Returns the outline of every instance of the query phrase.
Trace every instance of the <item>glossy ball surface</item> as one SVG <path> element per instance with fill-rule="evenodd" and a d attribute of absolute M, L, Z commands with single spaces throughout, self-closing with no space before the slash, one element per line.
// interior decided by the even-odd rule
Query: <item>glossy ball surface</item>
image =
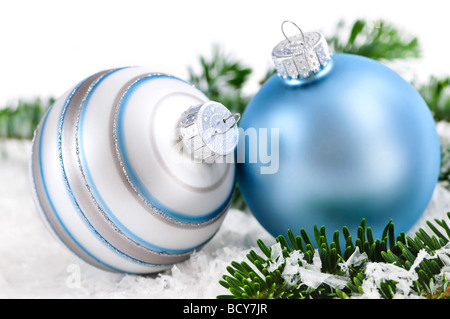
<path fill-rule="evenodd" d="M 250 210 L 265 229 L 274 236 L 285 235 L 289 228 L 296 234 L 303 228 L 312 235 L 314 225 L 326 227 L 329 237 L 336 230 L 342 231 L 343 225 L 348 226 L 354 237 L 363 217 L 372 229 L 376 238 L 380 238 L 383 230 L 391 218 L 394 222 L 396 233 L 407 232 L 419 218 L 427 207 L 438 179 L 440 167 L 440 145 L 434 121 L 428 107 L 418 92 L 393 70 L 374 60 L 349 54 L 334 54 L 331 65 L 321 72 L 321 76 L 313 81 L 293 84 L 275 75 L 265 83 L 249 103 L 240 121 L 240 139 L 238 149 L 237 177 L 240 189 Z M 267 131 L 267 141 L 263 138 Z"/>

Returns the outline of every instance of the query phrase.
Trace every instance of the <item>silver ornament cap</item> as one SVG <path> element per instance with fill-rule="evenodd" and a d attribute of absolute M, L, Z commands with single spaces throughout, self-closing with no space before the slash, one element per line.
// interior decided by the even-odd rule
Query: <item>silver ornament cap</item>
<path fill-rule="evenodd" d="M 179 131 L 179 136 L 183 144 L 183 151 L 195 160 L 201 163 L 213 163 L 217 158 L 225 156 L 234 151 L 238 142 L 238 132 L 237 123 L 240 118 L 240 113 L 231 113 L 225 106 L 220 103 L 212 101 L 188 108 L 181 116 L 178 127 Z"/>
<path fill-rule="evenodd" d="M 294 22 L 286 20 L 282 24 L 282 32 L 286 39 L 282 41 L 273 48 L 272 54 L 273 62 L 279 76 L 286 79 L 307 79 L 315 75 L 331 61 L 331 53 L 325 37 L 319 32 L 303 32 Z M 300 33 L 287 37 L 284 31 L 284 27 L 286 23 L 291 23 L 298 29 Z"/>

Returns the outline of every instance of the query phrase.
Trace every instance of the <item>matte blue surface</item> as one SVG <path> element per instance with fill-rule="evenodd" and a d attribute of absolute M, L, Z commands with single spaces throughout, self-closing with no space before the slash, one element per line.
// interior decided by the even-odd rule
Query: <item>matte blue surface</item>
<path fill-rule="evenodd" d="M 372 227 L 375 238 L 379 238 L 390 219 L 394 221 L 396 233 L 408 231 L 423 213 L 429 202 L 438 179 L 440 167 L 440 145 L 434 121 L 428 107 L 417 91 L 394 71 L 374 60 L 349 54 L 334 54 L 330 71 L 314 81 L 291 85 L 276 75 L 271 77 L 249 103 L 240 121 L 241 130 L 238 153 L 247 157 L 239 156 L 237 167 L 237 180 L 248 207 L 264 228 L 274 236 L 285 233 L 290 228 L 297 234 L 303 228 L 312 235 L 314 223 L 319 226 L 325 225 L 329 235 L 347 225 L 354 236 L 362 219 L 366 218 L 366 225 Z M 279 129 L 279 164 L 276 174 L 261 174 L 261 167 L 267 167 L 272 163 L 263 163 L 259 153 L 257 163 L 249 163 L 249 153 L 254 146 L 257 151 L 264 151 L 246 133 L 254 128 Z M 275 152 L 271 154 L 270 134 L 267 145 L 273 163 Z"/>

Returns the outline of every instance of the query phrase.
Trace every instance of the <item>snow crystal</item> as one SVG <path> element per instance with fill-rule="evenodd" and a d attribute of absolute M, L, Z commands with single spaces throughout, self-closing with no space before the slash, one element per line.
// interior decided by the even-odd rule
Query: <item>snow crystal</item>
<path fill-rule="evenodd" d="M 268 262 L 268 270 L 273 271 L 283 264 L 282 278 L 288 282 L 290 286 L 303 285 L 316 289 L 322 284 L 326 284 L 335 289 L 341 289 L 345 287 L 350 278 L 348 271 L 351 266 L 359 266 L 369 258 L 365 252 L 361 253 L 358 246 L 349 258 L 338 265 L 343 272 L 347 274 L 346 276 L 338 276 L 322 272 L 322 264 L 317 248 L 315 251 L 312 264 L 306 261 L 302 252 L 295 250 L 290 253 L 288 257 L 283 256 L 282 248 L 280 242 L 271 246 L 271 261 Z M 377 262 L 367 262 L 364 266 L 366 277 L 362 284 L 363 296 L 356 295 L 352 298 L 362 298 L 377 299 L 382 297 L 379 291 L 382 282 L 389 281 L 396 282 L 396 290 L 394 298 L 422 298 L 413 289 L 413 283 L 419 278 L 416 269 L 424 259 L 429 260 L 439 258 L 445 265 L 441 273 L 434 277 L 437 286 L 446 278 L 450 277 L 450 242 L 448 244 L 437 250 L 432 255 L 423 249 L 418 254 L 413 264 L 409 270 L 389 263 Z"/>
<path fill-rule="evenodd" d="M 276 270 L 280 266 L 284 263 L 284 257 L 282 252 L 281 243 L 277 243 L 271 246 L 271 255 L 268 267 L 268 271 L 272 272 Z"/>
<path fill-rule="evenodd" d="M 450 242 L 448 243 L 439 249 L 435 251 L 435 255 L 443 262 L 445 266 L 449 266 L 450 268 Z"/>
<path fill-rule="evenodd" d="M 362 287 L 363 291 L 369 295 L 378 294 L 380 293 L 374 291 L 380 287 L 381 282 L 391 280 L 397 282 L 397 291 L 395 297 L 399 298 L 402 297 L 408 297 L 412 293 L 411 288 L 412 290 L 413 281 L 418 279 L 418 275 L 413 269 L 407 270 L 392 264 L 380 262 L 377 263 L 373 262 L 368 262 L 365 271 L 367 278 L 363 282 Z"/>
<path fill-rule="evenodd" d="M 335 288 L 344 288 L 348 279 L 343 277 L 335 276 L 332 274 L 328 274 L 321 271 L 322 264 L 317 248 L 315 251 L 313 258 L 312 263 L 308 263 L 304 258 L 304 254 L 297 250 L 292 251 L 287 258 L 284 258 L 280 243 L 277 243 L 271 246 L 271 260 L 268 264 L 268 271 L 275 271 L 280 265 L 284 264 L 282 275 L 282 278 L 288 282 L 290 286 L 295 286 L 301 284 L 303 284 L 314 289 L 325 283 Z"/>
<path fill-rule="evenodd" d="M 356 247 L 354 252 L 352 254 L 347 260 L 340 263 L 339 262 L 340 269 L 348 274 L 349 268 L 351 266 L 358 266 L 366 260 L 369 258 L 365 252 L 361 253 L 360 254 L 359 247 Z"/>
<path fill-rule="evenodd" d="M 437 250 L 432 255 L 423 249 L 419 251 L 415 260 L 409 270 L 397 266 L 393 264 L 383 263 L 376 263 L 370 262 L 366 264 L 365 272 L 367 276 L 362 285 L 363 290 L 366 297 L 380 297 L 377 288 L 379 288 L 381 282 L 391 280 L 397 282 L 396 287 L 396 292 L 393 298 L 419 298 L 416 292 L 412 290 L 413 282 L 418 279 L 417 268 L 423 260 L 430 260 L 438 258 L 447 266 L 442 269 L 441 273 L 434 277 L 435 281 L 438 285 L 442 282 L 444 274 L 448 278 L 450 267 L 450 242 L 448 244 Z"/>

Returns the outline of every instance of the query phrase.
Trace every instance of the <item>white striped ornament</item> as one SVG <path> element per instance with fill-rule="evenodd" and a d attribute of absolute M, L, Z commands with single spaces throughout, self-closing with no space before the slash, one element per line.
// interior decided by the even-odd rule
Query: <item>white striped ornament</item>
<path fill-rule="evenodd" d="M 129 67 L 100 72 L 87 78 L 69 90 L 53 104 L 42 119 L 35 133 L 32 150 L 31 171 L 34 198 L 42 219 L 51 231 L 72 251 L 88 263 L 106 270 L 140 274 L 159 272 L 187 259 L 193 251 L 199 249 L 209 241 L 219 229 L 230 203 L 235 182 L 235 161 L 209 164 L 183 160 L 180 153 L 174 151 L 178 136 L 175 129 L 182 113 L 191 106 L 207 102 L 208 98 L 192 85 L 173 76 L 151 72 L 143 67 Z"/>

